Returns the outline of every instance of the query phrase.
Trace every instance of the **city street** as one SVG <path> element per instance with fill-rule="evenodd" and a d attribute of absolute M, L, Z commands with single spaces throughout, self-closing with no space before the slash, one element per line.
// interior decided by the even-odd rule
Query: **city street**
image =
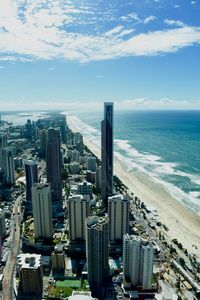
<path fill-rule="evenodd" d="M 9 300 L 13 299 L 13 279 L 14 269 L 18 253 L 19 246 L 20 240 L 20 229 L 21 219 L 20 221 L 21 215 L 21 198 L 22 200 L 21 194 L 16 200 L 13 209 L 13 223 L 11 227 L 11 231 L 10 236 L 11 234 L 11 243 L 12 247 L 10 251 L 6 265 L 4 269 L 3 290 L 3 300 Z"/>

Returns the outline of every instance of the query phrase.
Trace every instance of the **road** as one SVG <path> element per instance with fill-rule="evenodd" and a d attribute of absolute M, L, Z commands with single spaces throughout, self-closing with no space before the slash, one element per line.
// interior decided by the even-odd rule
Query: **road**
<path fill-rule="evenodd" d="M 13 298 L 13 279 L 14 269 L 18 253 L 19 246 L 20 242 L 20 229 L 21 219 L 20 221 L 21 215 L 21 194 L 16 200 L 13 209 L 13 214 L 14 212 L 13 219 L 13 224 L 11 227 L 11 234 L 10 232 L 11 240 L 11 249 L 6 265 L 4 269 L 3 290 L 3 300 L 12 300 Z M 18 215 L 18 207 L 20 212 Z"/>

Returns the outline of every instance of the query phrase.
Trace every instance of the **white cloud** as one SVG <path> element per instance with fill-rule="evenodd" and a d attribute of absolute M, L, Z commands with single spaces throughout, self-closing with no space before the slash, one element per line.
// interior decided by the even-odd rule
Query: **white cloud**
<path fill-rule="evenodd" d="M 133 12 L 125 16 L 122 16 L 119 18 L 123 21 L 131 21 L 132 20 L 140 22 L 141 20 L 138 15 L 137 13 Z"/>
<path fill-rule="evenodd" d="M 98 35 L 90 33 L 86 34 L 70 30 L 66 25 L 74 22 L 74 18 L 87 14 L 91 15 L 94 13 L 88 9 L 90 8 L 74 7 L 71 1 L 67 1 L 63 4 L 58 0 L 48 2 L 43 0 L 29 0 L 26 4 L 24 11 L 20 11 L 19 4 L 24 2 L 20 0 L 13 1 L 11 0 L 1 0 L 0 21 L 0 60 L 20 61 L 62 59 L 69 61 L 87 62 L 92 61 L 112 59 L 128 56 L 151 55 L 156 55 L 178 51 L 181 48 L 196 44 L 200 44 L 200 28 L 188 26 L 179 21 L 166 19 L 165 23 L 172 26 L 177 26 L 181 28 L 172 28 L 164 30 L 150 31 L 145 33 L 135 34 L 135 29 L 132 28 L 119 25 L 106 32 L 101 31 Z M 153 21 L 154 16 L 150 16 L 142 21 L 135 12 L 121 18 L 121 20 L 134 20 L 141 23 Z"/>
<path fill-rule="evenodd" d="M 123 28 L 123 26 L 119 25 L 121 26 L 118 26 L 110 30 L 105 33 L 105 36 L 110 37 L 116 34 L 121 32 Z"/>
<path fill-rule="evenodd" d="M 21 111 L 24 110 L 31 110 L 29 111 L 38 110 L 58 110 L 65 111 L 63 110 L 72 111 L 87 111 L 89 106 L 91 111 L 101 111 L 103 101 L 89 101 L 91 102 L 77 100 L 77 101 L 74 100 L 73 102 L 68 99 L 64 101 L 47 101 L 49 102 L 41 101 L 29 101 L 23 97 L 21 100 L 4 99 L 0 99 L 0 105 L 2 111 L 13 111 L 13 106 L 17 110 Z M 139 98 L 129 99 L 121 101 L 114 101 L 115 109 L 118 110 L 147 110 L 152 109 L 159 110 L 178 110 L 182 109 L 189 110 L 200 110 L 200 99 L 191 101 L 182 100 L 180 101 L 172 99 L 164 98 L 159 99 Z"/>
<path fill-rule="evenodd" d="M 165 18 L 164 23 L 171 26 L 174 26 L 183 27 L 187 25 L 183 22 L 179 20 L 166 19 Z"/>
<path fill-rule="evenodd" d="M 4 69 L 5 67 L 4 66 L 0 66 L 0 69 Z"/>
<path fill-rule="evenodd" d="M 147 24 L 155 20 L 156 18 L 157 20 L 157 17 L 152 15 L 144 19 L 143 23 L 146 24 Z"/>
<path fill-rule="evenodd" d="M 140 98 L 137 98 L 133 99 L 128 99 L 117 103 L 118 108 L 129 109 L 191 109 L 189 110 L 196 109 L 200 109 L 200 100 L 190 101 L 181 100 L 181 101 L 166 98 L 156 99 Z"/>

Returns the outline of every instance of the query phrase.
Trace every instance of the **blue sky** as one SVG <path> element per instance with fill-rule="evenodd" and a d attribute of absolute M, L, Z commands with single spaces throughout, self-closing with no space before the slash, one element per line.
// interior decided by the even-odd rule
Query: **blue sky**
<path fill-rule="evenodd" d="M 33 109 L 84 109 L 89 106 L 91 110 L 101 107 L 103 101 L 114 101 L 117 109 L 200 109 L 200 0 L 193 1 L 187 0 L 86 0 L 14 0 L 0 0 L 0 110 Z"/>

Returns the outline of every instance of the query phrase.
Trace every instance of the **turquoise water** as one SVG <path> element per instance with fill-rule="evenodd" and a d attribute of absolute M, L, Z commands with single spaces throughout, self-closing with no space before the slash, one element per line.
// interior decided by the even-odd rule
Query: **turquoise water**
<path fill-rule="evenodd" d="M 200 111 L 136 111 L 134 112 L 115 112 L 114 123 L 115 155 L 126 164 L 127 168 L 131 172 L 141 171 L 151 176 L 155 181 L 163 184 L 170 194 L 200 215 Z M 102 118 L 102 114 L 98 113 L 76 113 L 76 124 L 80 124 L 80 131 L 91 139 L 100 146 L 100 122 Z"/>

